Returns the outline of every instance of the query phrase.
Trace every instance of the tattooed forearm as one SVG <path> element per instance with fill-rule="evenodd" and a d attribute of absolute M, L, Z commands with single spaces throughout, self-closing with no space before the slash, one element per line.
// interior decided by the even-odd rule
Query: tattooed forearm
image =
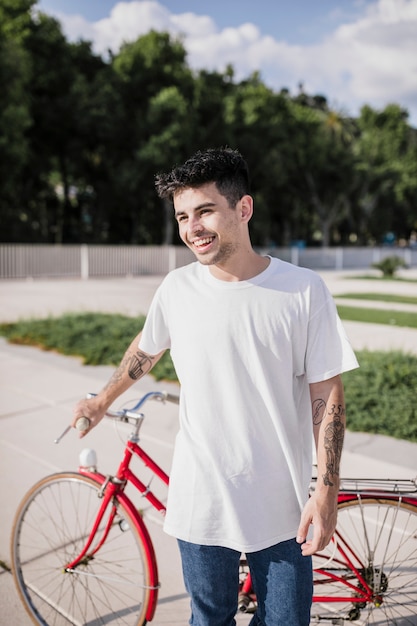
<path fill-rule="evenodd" d="M 120 364 L 113 374 L 109 381 L 108 382 L 105 386 L 104 389 L 108 389 L 114 385 L 115 385 L 121 380 L 126 369 L 126 367 L 130 359 L 130 355 L 126 354 L 125 354 Z"/>
<path fill-rule="evenodd" d="M 333 420 L 325 426 L 324 435 L 324 447 L 326 455 L 326 472 L 322 475 L 325 486 L 334 486 L 335 477 L 339 477 L 339 470 L 345 430 L 344 422 L 345 408 L 341 405 L 333 405 L 328 412 L 328 415 L 333 417 Z"/>
<path fill-rule="evenodd" d="M 132 380 L 137 380 L 146 373 L 149 372 L 153 365 L 153 358 L 139 351 L 134 354 L 127 352 L 124 356 L 120 364 L 107 384 L 106 383 L 105 390 L 118 384 L 123 378 L 127 372 L 129 376 Z"/>
<path fill-rule="evenodd" d="M 128 372 L 130 378 L 134 380 L 138 380 L 142 376 L 148 372 L 152 367 L 152 363 L 153 359 L 149 356 L 142 352 L 138 351 L 137 353 L 132 356 L 129 363 Z"/>

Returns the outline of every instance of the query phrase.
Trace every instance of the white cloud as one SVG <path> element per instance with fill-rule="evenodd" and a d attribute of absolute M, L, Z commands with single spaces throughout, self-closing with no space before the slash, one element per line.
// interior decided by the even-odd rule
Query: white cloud
<path fill-rule="evenodd" d="M 171 24 L 180 32 L 186 36 L 191 38 L 206 37 L 211 35 L 216 32 L 217 29 L 215 23 L 211 17 L 203 15 L 199 15 L 190 12 L 177 15 L 171 15 Z"/>
<path fill-rule="evenodd" d="M 265 82 L 277 90 L 287 86 L 293 92 L 301 80 L 309 93 L 323 93 L 331 102 L 355 115 L 364 102 L 380 109 L 390 102 L 397 102 L 409 109 L 413 125 L 417 123 L 417 0 L 376 0 L 370 4 L 365 4 L 359 17 L 338 27 L 319 43 L 314 45 L 292 45 L 262 34 L 256 25 L 247 23 L 233 28 L 219 29 L 211 17 L 193 13 L 173 14 L 157 0 L 138 0 L 116 4 L 108 17 L 91 24 L 81 17 L 57 14 L 68 37 L 72 39 L 84 38 L 93 41 L 96 52 L 105 53 L 109 48 L 116 52 L 124 41 L 131 41 L 152 29 L 168 31 L 175 35 L 182 35 L 191 67 L 196 69 L 223 70 L 227 64 L 232 64 L 238 80 L 259 69 Z"/>
<path fill-rule="evenodd" d="M 398 102 L 409 108 L 416 122 L 417 113 L 417 0 L 380 0 L 370 6 L 367 12 L 355 22 L 341 26 L 320 46 L 313 68 L 316 80 L 320 80 L 320 67 L 318 63 L 322 62 L 324 69 L 323 75 L 328 77 L 329 83 L 328 93 L 334 87 L 339 87 L 341 91 L 341 100 L 359 106 L 365 102 L 379 108 L 390 102 Z"/>
<path fill-rule="evenodd" d="M 93 25 L 95 35 L 94 40 L 95 48 L 99 53 L 104 53 L 109 49 L 115 52 L 119 49 L 122 43 L 136 40 L 139 36 L 148 32 L 153 29 L 158 30 L 171 30 L 171 16 L 168 10 L 160 4 L 149 0 L 138 2 L 120 2 L 115 5 L 112 10 L 109 17 L 100 20 Z"/>

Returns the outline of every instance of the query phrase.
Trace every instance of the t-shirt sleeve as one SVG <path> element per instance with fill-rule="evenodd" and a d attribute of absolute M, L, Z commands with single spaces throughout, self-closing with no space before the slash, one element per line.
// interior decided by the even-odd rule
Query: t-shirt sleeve
<path fill-rule="evenodd" d="M 321 279 L 313 299 L 311 313 L 309 322 L 305 369 L 309 383 L 319 382 L 353 369 L 359 366 L 355 355 L 339 317 L 334 300 Z"/>
<path fill-rule="evenodd" d="M 139 343 L 139 348 L 149 355 L 156 355 L 162 351 L 170 348 L 171 344 L 169 326 L 163 299 L 162 285 L 155 294 L 148 312 Z"/>

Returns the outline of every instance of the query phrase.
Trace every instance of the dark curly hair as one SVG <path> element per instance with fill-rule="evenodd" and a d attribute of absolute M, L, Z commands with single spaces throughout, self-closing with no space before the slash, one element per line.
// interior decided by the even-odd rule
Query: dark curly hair
<path fill-rule="evenodd" d="M 211 148 L 204 151 L 198 151 L 182 165 L 176 167 L 169 173 L 159 173 L 155 179 L 155 187 L 160 198 L 168 198 L 172 200 L 175 194 L 179 191 L 186 188 L 197 188 L 205 184 L 214 182 L 218 190 L 227 200 L 230 207 L 235 207 L 237 203 L 242 197 L 250 192 L 250 183 L 247 163 L 238 151 L 227 148 Z"/>

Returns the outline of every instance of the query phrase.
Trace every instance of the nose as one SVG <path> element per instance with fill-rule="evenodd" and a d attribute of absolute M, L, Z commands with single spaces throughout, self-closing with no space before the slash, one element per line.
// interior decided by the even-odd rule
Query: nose
<path fill-rule="evenodd" d="M 200 233 L 203 229 L 203 227 L 201 223 L 200 218 L 198 215 L 193 215 L 189 217 L 187 225 L 187 229 L 190 234 L 196 234 Z"/>

